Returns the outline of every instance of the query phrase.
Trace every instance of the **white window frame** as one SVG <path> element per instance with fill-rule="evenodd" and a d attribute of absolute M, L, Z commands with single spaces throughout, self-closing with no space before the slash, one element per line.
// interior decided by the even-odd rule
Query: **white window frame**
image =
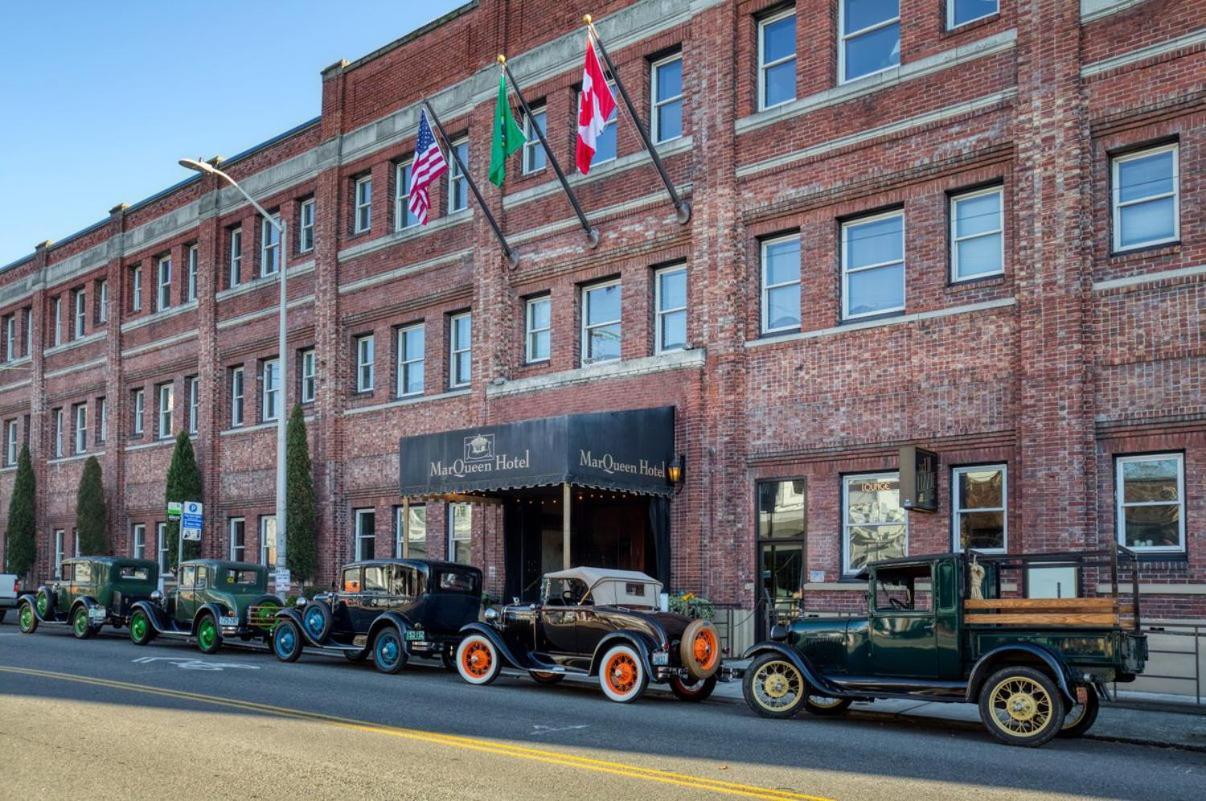
<path fill-rule="evenodd" d="M 903 208 L 892 211 L 848 220 L 842 223 L 839 238 L 839 245 L 841 252 L 841 302 L 842 320 L 846 321 L 892 314 L 903 312 L 907 305 L 907 246 L 906 223 Z M 847 231 L 859 226 L 892 217 L 901 217 L 901 259 L 859 266 L 852 271 L 848 269 L 849 251 L 847 244 Z M 899 263 L 901 267 L 901 279 L 902 285 L 901 304 L 896 307 L 875 310 L 852 315 L 848 312 L 850 298 L 849 287 L 849 275 L 856 273 L 892 266 Z"/>
<path fill-rule="evenodd" d="M 197 275 L 199 267 L 199 245 L 193 244 L 188 246 L 186 253 L 186 285 L 184 303 L 193 303 L 197 301 Z"/>
<path fill-rule="evenodd" d="M 53 535 L 54 539 L 54 559 L 53 570 L 55 579 L 62 579 L 62 566 L 65 556 L 65 529 L 54 529 Z"/>
<path fill-rule="evenodd" d="M 5 443 L 6 453 L 6 466 L 13 466 L 17 464 L 18 458 L 18 451 L 17 447 L 18 439 L 18 419 L 13 419 L 6 422 L 6 439 Z"/>
<path fill-rule="evenodd" d="M 680 114 L 680 133 L 671 137 L 663 138 L 659 129 L 659 122 L 658 111 L 662 106 L 670 104 L 676 101 L 683 101 L 683 112 L 685 112 L 685 103 L 681 85 L 679 94 L 663 98 L 659 97 L 658 69 L 675 61 L 683 62 L 683 53 L 679 51 L 650 63 L 650 96 L 651 102 L 650 135 L 654 144 L 660 144 L 681 138 L 685 127 L 685 114 Z M 685 79 L 685 75 L 680 69 L 680 75 Z"/>
<path fill-rule="evenodd" d="M 1003 523 L 1002 547 L 998 548 L 975 548 L 978 553 L 1006 553 L 1008 549 L 1008 488 L 1009 484 L 1008 467 L 1006 463 L 978 465 L 965 465 L 952 468 L 950 490 L 952 507 L 951 522 L 953 552 L 963 552 L 961 537 L 961 518 L 964 513 L 987 512 L 1001 512 Z M 958 486 L 962 474 L 987 471 L 1000 470 L 1002 477 L 1002 505 L 998 507 L 981 507 L 963 508 L 960 503 Z"/>
<path fill-rule="evenodd" d="M 896 64 L 854 77 L 847 77 L 846 48 L 848 41 L 873 32 L 890 25 L 895 24 L 902 28 L 899 2 L 896 16 L 873 24 L 848 34 L 844 32 L 845 7 L 848 0 L 838 0 L 838 66 L 839 84 L 843 84 L 875 75 L 900 66 L 901 60 Z M 903 30 L 900 36 L 903 40 Z"/>
<path fill-rule="evenodd" d="M 766 102 L 765 91 L 766 84 L 765 77 L 768 70 L 783 63 L 797 60 L 799 43 L 797 37 L 796 48 L 790 56 L 786 56 L 769 63 L 765 62 L 765 38 L 764 34 L 766 27 L 787 17 L 795 17 L 796 11 L 795 6 L 758 20 L 757 33 L 757 50 L 758 68 L 757 72 L 758 94 L 758 110 L 762 111 L 792 102 L 797 98 L 795 90 L 792 97 L 775 104 L 768 106 Z"/>
<path fill-rule="evenodd" d="M 245 422 L 245 369 L 241 364 L 231 368 L 229 372 L 230 408 L 230 428 L 242 427 Z"/>
<path fill-rule="evenodd" d="M 447 561 L 456 563 L 455 543 L 460 542 L 472 543 L 472 505 L 467 503 L 445 503 L 446 537 L 446 557 Z M 467 507 L 470 517 L 470 525 L 467 533 L 462 537 L 456 537 L 455 516 L 454 507 Z M 470 564 L 468 560 L 458 564 Z M 471 543 L 470 545 L 470 561 L 471 559 Z"/>
<path fill-rule="evenodd" d="M 1179 142 L 1172 142 L 1167 144 L 1111 157 L 1111 182 L 1110 186 L 1112 227 L 1112 249 L 1115 254 L 1172 242 L 1180 241 L 1180 199 Z M 1120 195 L 1119 176 L 1120 166 L 1127 162 L 1157 155 L 1169 151 L 1172 155 L 1172 192 L 1155 194 L 1123 202 L 1118 201 Z M 1122 234 L 1121 219 L 1123 207 L 1163 199 L 1171 196 L 1173 200 L 1173 231 L 1171 236 L 1124 245 L 1121 240 Z"/>
<path fill-rule="evenodd" d="M 62 323 L 62 300 L 61 296 L 56 296 L 53 300 L 53 335 L 52 339 L 54 347 L 62 344 L 63 340 Z"/>
<path fill-rule="evenodd" d="M 427 552 L 426 537 L 427 532 L 426 517 L 426 504 L 410 504 L 405 507 L 401 505 L 394 506 L 394 553 L 396 558 L 403 558 L 402 539 L 404 530 L 408 538 L 407 554 L 411 558 L 415 558 L 412 550 L 415 543 L 422 542 L 424 556 Z M 406 507 L 413 513 L 422 509 L 423 529 L 423 537 L 418 537 L 411 536 L 413 532 L 411 527 L 403 525 L 403 512 Z"/>
<path fill-rule="evenodd" d="M 228 535 L 228 552 L 230 560 L 236 562 L 246 562 L 246 519 L 240 516 L 228 518 L 228 523 L 227 527 Z M 237 527 L 242 530 L 238 545 L 236 545 L 235 533 Z"/>
<path fill-rule="evenodd" d="M 551 296 L 547 294 L 527 299 L 525 303 L 525 364 L 534 364 L 548 362 L 551 358 L 551 329 L 552 325 L 551 312 Z M 542 327 L 537 327 L 534 320 L 534 312 L 536 307 L 541 304 L 545 304 L 549 307 L 548 324 Z M 536 355 L 534 346 L 537 336 L 542 333 L 549 333 L 548 353 L 542 356 Z"/>
<path fill-rule="evenodd" d="M 132 404 L 133 410 L 132 433 L 135 437 L 143 435 L 145 429 L 144 425 L 145 407 L 145 388 L 136 388 L 133 392 L 133 400 Z"/>
<path fill-rule="evenodd" d="M 845 474 L 841 476 L 841 519 L 840 540 L 842 576 L 852 576 L 856 571 L 851 569 L 850 564 L 851 554 L 849 544 L 849 488 L 851 483 L 855 481 L 867 481 L 884 480 L 895 481 L 899 484 L 899 471 L 882 471 L 873 473 Z M 910 521 L 907 510 L 903 518 L 904 534 L 903 556 L 909 556 Z M 881 525 L 897 525 L 895 524 L 877 524 Z"/>
<path fill-rule="evenodd" d="M 394 212 L 395 230 L 399 231 L 418 225 L 418 219 L 409 211 L 409 176 L 413 160 L 413 156 L 404 161 L 400 161 L 395 164 L 395 207 Z"/>
<path fill-rule="evenodd" d="M 785 287 L 796 286 L 799 294 L 802 281 L 803 264 L 802 266 L 803 253 L 801 236 L 798 232 L 787 235 L 761 240 L 760 248 L 760 333 L 765 335 L 789 331 L 798 331 L 802 329 L 803 305 L 801 299 L 800 306 L 800 318 L 795 325 L 769 327 L 769 300 L 771 291 Z M 776 244 L 792 241 L 797 242 L 800 263 L 798 267 L 796 280 L 784 281 L 772 284 L 768 282 L 768 250 Z"/>
<path fill-rule="evenodd" d="M 75 454 L 82 454 L 87 452 L 88 413 L 88 403 L 75 404 L 74 413 L 74 430 L 73 445 Z"/>
<path fill-rule="evenodd" d="M 949 201 L 950 230 L 949 234 L 950 246 L 950 282 L 956 283 L 1004 274 L 1005 256 L 1004 218 L 1005 212 L 1003 186 L 999 185 L 952 195 Z M 958 203 L 994 194 L 998 196 L 999 216 L 997 229 L 961 237 L 957 234 L 958 210 Z M 958 245 L 965 241 L 984 238 L 998 235 L 1000 244 L 1000 266 L 996 271 L 980 272 L 965 276 L 960 275 L 960 267 Z"/>
<path fill-rule="evenodd" d="M 131 526 L 131 557 L 138 559 L 144 559 L 146 552 L 146 524 L 142 523 L 136 523 Z"/>
<path fill-rule="evenodd" d="M 354 561 L 360 561 L 366 558 L 363 549 L 363 543 L 367 540 L 373 540 L 373 558 L 376 558 L 376 509 L 371 507 L 353 509 L 354 523 Z M 369 514 L 373 515 L 373 529 L 371 534 L 365 534 L 362 526 L 362 522 Z"/>
<path fill-rule="evenodd" d="M 228 257 L 228 288 L 235 288 L 242 283 L 241 267 L 242 262 L 243 231 L 241 225 L 230 229 Z"/>
<path fill-rule="evenodd" d="M 137 312 L 141 311 L 142 305 L 141 266 L 136 266 L 131 269 L 131 312 Z"/>
<path fill-rule="evenodd" d="M 581 324 L 580 330 L 581 348 L 581 362 L 583 366 L 588 365 L 620 361 L 623 357 L 623 326 L 622 322 L 623 314 L 623 291 L 620 278 L 585 285 L 581 289 L 580 310 Z M 614 286 L 620 287 L 619 317 L 613 320 L 588 324 L 589 292 L 605 289 Z M 611 358 L 600 358 L 590 359 L 589 352 L 590 333 L 596 329 L 614 325 L 619 326 L 620 354 Z"/>
<path fill-rule="evenodd" d="M 172 575 L 169 569 L 170 565 L 170 553 L 168 549 L 167 536 L 167 522 L 156 522 L 156 554 L 161 576 Z"/>
<path fill-rule="evenodd" d="M 532 121 L 532 117 L 542 118 L 543 126 L 539 129 L 547 135 L 547 105 L 542 105 L 530 107 L 531 115 L 524 114 L 523 131 L 525 139 L 522 156 L 522 174 L 527 175 L 543 171 L 548 165 L 548 155 L 535 132 Z M 533 164 L 538 154 L 544 162 L 537 166 Z"/>
<path fill-rule="evenodd" d="M 358 234 L 370 231 L 372 226 L 372 177 L 370 173 L 354 180 L 354 208 L 353 233 Z"/>
<path fill-rule="evenodd" d="M 97 322 L 103 324 L 108 322 L 108 312 L 109 296 L 107 279 L 102 279 L 97 284 L 97 301 L 98 305 L 97 316 Z"/>
<path fill-rule="evenodd" d="M 1155 453 L 1117 456 L 1115 460 L 1115 525 L 1117 542 L 1140 554 L 1174 554 L 1185 553 L 1187 548 L 1187 536 L 1185 484 L 1185 465 L 1184 454 L 1179 452 Z M 1157 506 L 1171 506 L 1171 501 L 1126 502 L 1123 481 L 1124 464 L 1148 461 L 1166 461 L 1172 460 L 1177 463 L 1177 503 L 1179 507 L 1179 543 L 1175 546 L 1134 546 L 1126 544 L 1126 537 L 1124 509 L 1128 507 Z"/>
<path fill-rule="evenodd" d="M 277 549 L 276 524 L 276 515 L 260 515 L 258 522 L 259 545 L 258 564 L 268 567 L 274 567 Z M 269 538 L 269 528 L 273 529 Z"/>
<path fill-rule="evenodd" d="M 464 312 L 449 316 L 449 387 L 453 389 L 470 386 L 472 379 L 472 312 Z M 461 342 L 458 332 L 457 321 L 468 317 L 469 323 L 469 329 L 468 342 Z M 457 370 L 458 360 L 463 357 L 469 360 L 468 380 L 462 382 L 458 380 L 459 371 Z"/>
<path fill-rule="evenodd" d="M 947 0 L 947 13 L 946 26 L 948 31 L 956 29 L 972 23 L 995 15 L 1000 12 L 1000 1 L 996 0 L 996 7 L 991 11 L 985 13 L 977 17 L 972 18 L 956 23 L 955 20 L 955 7 L 958 0 Z"/>
<path fill-rule="evenodd" d="M 53 445 L 54 457 L 59 458 L 64 457 L 64 444 L 63 440 L 64 428 L 64 416 L 62 406 L 53 410 L 53 434 L 54 440 Z"/>
<path fill-rule="evenodd" d="M 375 385 L 375 335 L 371 333 L 355 337 L 356 367 L 356 393 L 371 393 Z"/>
<path fill-rule="evenodd" d="M 279 377 L 279 358 L 264 359 L 261 368 L 261 380 L 262 384 L 261 399 L 261 422 L 275 421 L 281 412 Z"/>
<path fill-rule="evenodd" d="M 16 319 L 15 315 L 9 315 L 5 317 L 5 361 L 12 361 L 15 359 L 16 349 L 15 341 L 16 331 Z"/>
<path fill-rule="evenodd" d="M 275 225 L 278 215 L 274 215 L 270 218 L 262 218 L 261 223 L 260 276 L 265 277 L 277 274 L 280 268 L 280 231 Z"/>
<path fill-rule="evenodd" d="M 158 439 L 169 439 L 172 435 L 174 404 L 174 385 L 169 382 L 161 384 L 156 387 L 157 402 L 156 435 Z"/>
<path fill-rule="evenodd" d="M 299 234 L 299 253 L 307 253 L 314 249 L 314 238 L 316 201 L 313 197 L 301 202 L 299 206 L 299 224 L 298 228 Z"/>
<path fill-rule="evenodd" d="M 398 361 L 396 393 L 398 397 L 412 397 L 422 395 L 425 390 L 426 379 L 425 362 L 426 342 L 424 322 L 398 328 L 397 336 L 397 357 Z M 419 357 L 412 359 L 406 359 L 406 339 L 416 331 L 423 337 L 423 347 Z M 410 372 L 417 363 L 424 376 L 417 391 L 406 391 Z"/>
<path fill-rule="evenodd" d="M 87 324 L 87 297 L 85 288 L 80 288 L 73 291 L 74 318 L 73 333 L 73 338 L 78 339 L 86 336 Z"/>
<path fill-rule="evenodd" d="M 172 260 L 170 254 L 159 258 L 157 262 L 156 285 L 156 311 L 161 312 L 171 308 Z"/>
<path fill-rule="evenodd" d="M 317 381 L 316 374 L 316 351 L 314 347 L 302 350 L 300 358 L 300 385 L 299 389 L 301 404 L 315 402 Z"/>
<path fill-rule="evenodd" d="M 677 264 L 658 269 L 654 273 L 654 303 L 655 353 L 659 354 L 683 350 L 689 340 L 687 333 L 687 326 L 689 322 L 689 282 L 687 282 L 687 268 L 685 264 Z M 684 306 L 663 308 L 662 289 L 662 277 L 677 272 L 681 272 L 684 276 L 684 284 L 687 291 L 688 297 L 684 298 Z M 666 348 L 663 339 L 663 327 L 662 323 L 664 316 L 681 312 L 684 316 L 684 344 Z"/>
<path fill-rule="evenodd" d="M 188 406 L 188 433 L 195 436 L 199 430 L 200 381 L 198 376 L 191 376 L 186 378 L 186 391 Z"/>
<path fill-rule="evenodd" d="M 99 442 L 103 444 L 107 442 L 108 436 L 108 412 L 109 410 L 106 396 L 98 397 L 98 414 Z"/>
<path fill-rule="evenodd" d="M 469 205 L 468 189 L 465 177 L 461 172 L 456 159 L 450 154 L 448 161 L 449 165 L 448 174 L 448 214 L 468 209 Z M 464 159 L 466 168 L 469 168 L 469 143 L 467 138 L 461 138 L 451 143 L 451 149 L 455 150 L 461 146 L 465 146 L 465 155 Z M 458 197 L 458 186 L 465 202 L 461 205 L 453 205 Z"/>

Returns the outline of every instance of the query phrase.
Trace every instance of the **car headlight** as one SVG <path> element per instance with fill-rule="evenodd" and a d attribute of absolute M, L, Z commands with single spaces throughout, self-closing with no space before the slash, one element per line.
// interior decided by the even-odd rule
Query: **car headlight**
<path fill-rule="evenodd" d="M 484 618 L 486 621 L 491 623 L 496 622 L 499 618 L 499 611 L 491 606 L 484 611 Z"/>

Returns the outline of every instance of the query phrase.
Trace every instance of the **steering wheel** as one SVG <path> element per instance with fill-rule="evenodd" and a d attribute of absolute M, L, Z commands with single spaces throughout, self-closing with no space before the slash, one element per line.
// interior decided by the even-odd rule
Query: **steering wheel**
<path fill-rule="evenodd" d="M 898 599 L 894 597 L 889 597 L 889 602 L 893 609 L 905 610 L 908 608 L 903 602 Z"/>
<path fill-rule="evenodd" d="M 562 594 L 561 598 L 564 605 L 569 606 L 573 606 L 577 604 L 573 590 L 564 590 Z"/>

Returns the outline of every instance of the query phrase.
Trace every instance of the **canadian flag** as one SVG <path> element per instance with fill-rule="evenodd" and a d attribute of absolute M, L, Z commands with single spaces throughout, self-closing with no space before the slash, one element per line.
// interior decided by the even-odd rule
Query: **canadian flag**
<path fill-rule="evenodd" d="M 578 133 L 576 147 L 576 162 L 578 171 L 582 174 L 588 174 L 593 156 L 596 150 L 597 139 L 604 129 L 608 119 L 615 110 L 616 102 L 596 55 L 589 33 L 587 37 L 582 87 L 579 98 L 578 123 Z"/>

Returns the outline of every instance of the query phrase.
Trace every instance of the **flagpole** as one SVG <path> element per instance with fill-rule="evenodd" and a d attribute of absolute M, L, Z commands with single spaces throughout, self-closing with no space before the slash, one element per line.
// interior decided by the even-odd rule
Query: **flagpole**
<path fill-rule="evenodd" d="M 691 205 L 680 197 L 651 141 L 643 121 L 621 80 L 618 71 L 614 65 L 593 23 L 591 15 L 587 14 L 582 18 L 597 46 L 628 110 L 629 116 L 654 164 L 676 209 L 680 224 L 687 224 L 691 215 Z"/>
<path fill-rule="evenodd" d="M 553 148 L 549 146 L 545 133 L 537 123 L 506 61 L 505 55 L 499 54 L 498 61 L 518 98 L 523 112 L 534 130 L 565 193 L 588 239 L 591 249 L 599 244 L 599 232 L 590 225 L 560 165 Z"/>
<path fill-rule="evenodd" d="M 502 248 L 512 267 L 516 266 L 519 260 L 517 255 L 511 249 L 497 221 L 489 209 L 475 182 L 460 157 L 443 127 L 441 122 L 428 102 L 424 100 L 423 105 L 463 176 L 466 180 L 487 220 L 500 243 Z"/>

